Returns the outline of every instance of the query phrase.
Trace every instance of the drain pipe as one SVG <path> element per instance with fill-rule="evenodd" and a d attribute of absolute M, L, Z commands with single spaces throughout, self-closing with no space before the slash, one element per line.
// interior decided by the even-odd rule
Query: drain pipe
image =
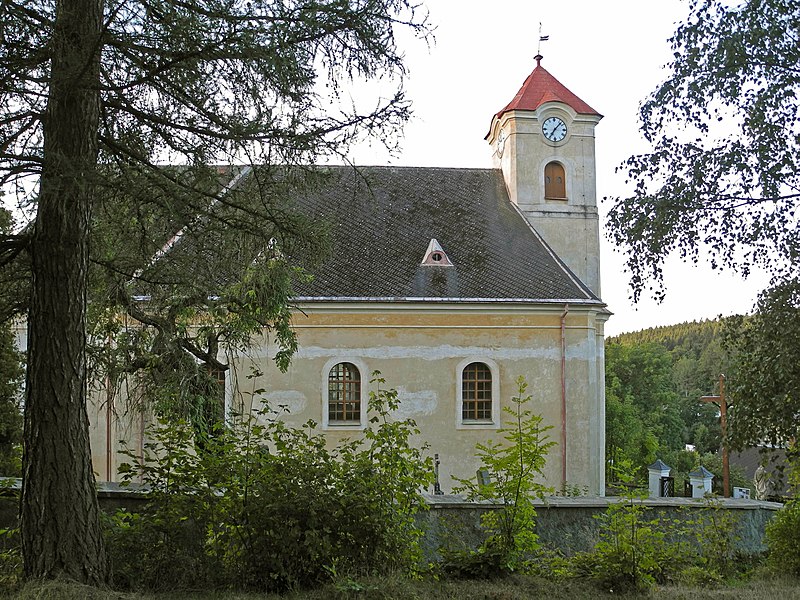
<path fill-rule="evenodd" d="M 111 379 L 108 375 L 106 378 L 106 481 L 112 481 L 112 462 L 113 458 L 112 447 L 112 432 L 114 393 L 111 387 Z"/>
<path fill-rule="evenodd" d="M 108 371 L 105 378 L 106 394 L 106 481 L 112 481 L 112 462 L 113 458 L 112 447 L 112 431 L 114 395 L 114 389 L 112 389 L 112 379 Z M 107 346 L 111 346 L 113 342 L 110 333 L 107 339 Z"/>
<path fill-rule="evenodd" d="M 560 373 L 561 379 L 561 432 L 560 439 L 562 451 L 562 486 L 566 489 L 567 481 L 567 416 L 566 393 L 566 337 L 565 324 L 567 315 L 569 311 L 569 304 L 565 304 L 563 313 L 561 314 L 560 321 L 561 347 L 561 369 Z"/>

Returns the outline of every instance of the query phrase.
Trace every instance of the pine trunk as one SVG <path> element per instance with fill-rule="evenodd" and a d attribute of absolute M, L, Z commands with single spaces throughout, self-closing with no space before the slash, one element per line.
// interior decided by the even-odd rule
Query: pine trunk
<path fill-rule="evenodd" d="M 97 138 L 99 118 L 99 63 L 103 0 L 58 0 L 52 46 L 50 89 L 44 123 L 44 160 L 32 250 L 32 289 L 29 315 L 28 366 L 26 393 L 22 501 L 21 506 L 24 570 L 27 578 L 65 577 L 96 585 L 107 581 L 109 572 L 100 526 L 89 440 L 87 411 L 86 322 L 89 223 L 98 151 Z"/>

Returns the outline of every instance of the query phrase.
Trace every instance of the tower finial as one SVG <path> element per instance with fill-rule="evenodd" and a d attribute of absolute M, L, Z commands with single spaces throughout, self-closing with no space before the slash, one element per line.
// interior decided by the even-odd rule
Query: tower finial
<path fill-rule="evenodd" d="M 537 55 L 534 57 L 537 62 L 537 67 L 539 66 L 541 61 L 543 57 L 541 53 L 541 41 L 549 41 L 549 35 L 542 35 L 542 24 L 543 23 L 539 22 L 539 37 L 537 49 Z"/>

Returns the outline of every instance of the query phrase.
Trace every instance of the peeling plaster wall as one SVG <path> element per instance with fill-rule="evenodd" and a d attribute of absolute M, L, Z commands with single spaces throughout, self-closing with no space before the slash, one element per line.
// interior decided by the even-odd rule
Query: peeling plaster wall
<path fill-rule="evenodd" d="M 386 378 L 386 386 L 397 390 L 400 402 L 397 418 L 415 418 L 421 431 L 419 442 L 429 444 L 429 454 L 439 453 L 441 488 L 448 493 L 455 484 L 453 477 L 472 478 L 479 465 L 474 457 L 476 443 L 501 439 L 496 428 L 465 428 L 459 422 L 460 400 L 459 364 L 466 360 L 485 360 L 498 366 L 500 406 L 508 406 L 517 389 L 515 381 L 520 374 L 528 380 L 533 410 L 543 416 L 545 424 L 554 427 L 549 436 L 555 441 L 559 439 L 561 390 L 560 321 L 563 305 L 544 308 L 484 309 L 483 314 L 474 311 L 410 309 L 335 307 L 303 306 L 303 314 L 297 312 L 294 325 L 299 337 L 299 349 L 287 373 L 280 373 L 271 360 L 277 350 L 266 341 L 237 362 L 233 406 L 256 411 L 264 400 L 274 408 L 285 406 L 291 411 L 282 418 L 296 426 L 310 419 L 323 424 L 324 389 L 331 364 L 351 361 L 360 367 L 364 402 L 371 387 L 365 382 L 376 369 Z M 566 320 L 567 482 L 601 496 L 604 489 L 604 387 L 598 369 L 603 359 L 597 355 L 606 313 L 583 308 L 571 309 Z M 545 474 L 546 484 L 560 490 L 562 448 L 554 447 L 550 453 Z M 324 428 L 331 442 L 361 435 L 358 426 Z M 263 374 L 250 380 L 242 376 L 256 368 Z M 254 400 L 252 391 L 263 387 L 267 394 Z"/>
<path fill-rule="evenodd" d="M 289 410 L 282 418 L 296 426 L 312 418 L 332 443 L 362 435 L 359 427 L 324 427 L 324 394 L 329 370 L 335 362 L 354 362 L 361 369 L 363 402 L 372 386 L 367 383 L 373 370 L 381 371 L 388 387 L 397 389 L 400 404 L 396 417 L 415 419 L 421 431 L 417 444 L 429 444 L 428 455 L 440 454 L 440 484 L 446 493 L 456 485 L 453 477 L 472 478 L 480 465 L 475 458 L 475 444 L 501 438 L 497 427 L 464 426 L 460 421 L 460 367 L 471 361 L 485 361 L 497 369 L 499 407 L 511 405 L 510 399 L 517 393 L 516 378 L 521 375 L 528 380 L 532 411 L 543 415 L 544 424 L 552 427 L 550 439 L 559 442 L 561 411 L 561 317 L 564 305 L 440 305 L 388 304 L 319 304 L 302 306 L 293 319 L 300 346 L 287 373 L 280 373 L 272 359 L 276 350 L 266 336 L 244 355 L 234 356 L 228 376 L 226 406 L 230 412 L 254 412 L 264 405 Z M 567 483 L 597 496 L 604 493 L 604 436 L 603 326 L 608 313 L 595 306 L 570 306 L 566 319 Z M 144 427 L 152 419 L 135 409 L 135 388 L 122 387 L 113 398 L 111 427 L 107 421 L 108 393 L 101 384 L 92 392 L 89 409 L 93 463 L 99 480 L 118 480 L 117 467 L 127 459 L 119 454 L 123 440 L 129 450 L 138 453 L 145 442 Z M 557 490 L 562 489 L 561 464 L 564 449 L 557 445 L 549 452 L 544 482 Z M 256 370 L 262 373 L 257 378 L 250 375 Z"/>

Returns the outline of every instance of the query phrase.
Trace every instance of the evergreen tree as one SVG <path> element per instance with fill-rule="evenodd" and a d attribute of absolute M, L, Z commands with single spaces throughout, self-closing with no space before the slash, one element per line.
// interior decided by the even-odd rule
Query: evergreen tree
<path fill-rule="evenodd" d="M 617 464 L 622 459 L 629 459 L 641 473 L 645 467 L 657 458 L 657 453 L 682 449 L 686 433 L 686 427 L 680 415 L 679 402 L 672 380 L 672 363 L 669 355 L 664 347 L 655 343 L 636 345 L 626 345 L 611 343 L 606 346 L 606 449 L 609 460 Z"/>
<path fill-rule="evenodd" d="M 607 340 L 606 361 L 606 401 L 608 458 L 621 454 L 640 466 L 648 460 L 681 450 L 685 443 L 694 445 L 699 452 L 715 452 L 721 447 L 721 434 L 718 409 L 714 405 L 701 402 L 700 396 L 716 393 L 715 386 L 720 373 L 728 373 L 732 367 L 731 359 L 722 342 L 724 329 L 731 323 L 738 322 L 738 317 L 720 320 L 693 322 L 650 328 L 635 332 L 625 333 Z M 652 399 L 659 397 L 658 389 L 669 402 L 658 403 Z M 665 432 L 671 432 L 671 443 L 664 439 Z M 682 432 L 679 440 L 677 431 Z M 649 399 L 643 402 L 636 399 Z"/>
<path fill-rule="evenodd" d="M 217 164 L 303 165 L 346 151 L 347 145 L 365 132 L 392 143 L 410 111 L 401 91 L 403 64 L 393 36 L 398 25 L 426 32 L 407 0 L 201 0 L 106 3 L 101 0 L 7 1 L 0 4 L 0 184 L 17 188 L 37 215 L 29 228 L 0 239 L 0 260 L 13 268 L 16 280 L 29 281 L 28 342 L 22 501 L 22 544 L 25 576 L 33 578 L 63 577 L 98 584 L 108 580 L 108 565 L 99 529 L 99 514 L 90 457 L 86 405 L 88 369 L 86 349 L 87 333 L 103 338 L 114 321 L 98 319 L 106 328 L 87 328 L 88 309 L 113 313 L 119 309 L 148 327 L 142 361 L 155 354 L 162 359 L 160 373 L 197 360 L 214 369 L 226 368 L 216 357 L 220 342 L 243 344 L 260 326 L 271 326 L 283 347 L 283 365 L 293 349 L 287 306 L 293 272 L 291 258 L 295 245 L 313 245 L 317 230 L 296 217 L 285 199 L 301 178 L 265 168 L 239 189 L 240 171 L 219 172 Z M 213 224 L 237 233 L 243 255 L 256 258 L 239 272 L 241 286 L 228 290 L 217 305 L 201 253 L 169 253 L 174 260 L 155 260 L 187 232 L 203 230 L 204 248 L 217 250 Z M 380 78 L 397 85 L 397 91 L 363 109 L 340 101 L 340 95 L 356 79 Z M 184 325 L 193 312 L 201 322 L 201 315 L 228 316 L 235 324 L 189 331 Z M 140 289 L 164 283 L 167 291 L 142 308 Z M 185 289 L 179 285 L 193 276 L 180 268 L 181 264 L 203 273 L 198 286 Z M 89 292 L 105 301 L 88 305 Z"/>

